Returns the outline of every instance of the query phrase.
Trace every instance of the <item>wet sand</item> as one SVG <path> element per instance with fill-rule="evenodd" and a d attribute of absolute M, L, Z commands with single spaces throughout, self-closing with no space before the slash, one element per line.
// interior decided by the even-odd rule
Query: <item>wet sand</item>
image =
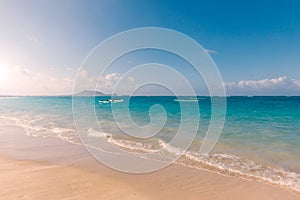
<path fill-rule="evenodd" d="M 23 130 L 17 127 L 7 126 L 2 122 L 0 123 L 0 199 L 205 199 L 250 199 L 279 200 L 300 199 L 298 194 L 287 189 L 272 185 L 258 182 L 245 180 L 235 177 L 229 177 L 202 170 L 188 168 L 174 164 L 157 172 L 142 175 L 121 173 L 104 166 L 95 160 L 88 154 L 83 146 L 71 144 L 60 140 L 56 138 L 43 138 L 27 136 Z"/>

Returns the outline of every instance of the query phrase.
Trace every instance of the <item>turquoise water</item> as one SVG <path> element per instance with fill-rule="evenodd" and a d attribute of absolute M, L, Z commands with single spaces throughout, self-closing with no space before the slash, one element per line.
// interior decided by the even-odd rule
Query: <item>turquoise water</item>
<path fill-rule="evenodd" d="M 199 151 L 211 117 L 211 103 L 209 97 L 182 97 L 180 102 L 174 97 L 118 97 L 124 102 L 108 103 L 102 103 L 98 100 L 104 100 L 110 97 L 78 97 L 81 104 L 78 111 L 82 113 L 80 127 L 94 143 L 99 138 L 106 138 L 104 140 L 129 151 L 146 152 L 165 147 L 166 155 L 181 154 L 182 156 L 176 163 L 195 168 L 206 169 L 227 175 L 238 176 L 249 179 L 255 179 L 288 187 L 300 192 L 300 97 L 227 97 L 227 113 L 225 125 L 219 141 L 209 156 L 200 155 Z M 1 97 L 0 102 L 0 117 L 10 123 L 24 128 L 29 136 L 40 137 L 56 137 L 69 142 L 80 145 L 81 143 L 74 126 L 71 97 L 25 97 L 9 98 Z M 163 127 L 160 127 L 164 117 L 161 107 L 152 108 L 151 113 L 153 120 L 153 131 L 156 127 L 161 128 L 157 135 L 145 140 L 138 139 L 124 134 L 115 122 L 117 119 L 129 132 L 132 127 L 127 122 L 126 112 L 127 108 L 127 101 L 129 105 L 130 116 L 137 125 L 144 126 L 150 123 L 149 109 L 154 105 L 160 104 L 164 109 L 166 114 L 166 121 Z M 199 128 L 195 140 L 187 152 L 167 145 L 175 135 L 181 123 L 189 124 L 183 133 L 189 138 L 196 118 L 200 118 Z M 85 107 L 91 105 L 95 106 L 97 122 L 93 120 L 94 113 L 86 116 Z M 181 107 L 184 103 L 185 113 L 183 120 L 181 118 Z M 195 108 L 195 103 L 200 107 L 200 115 Z M 98 125 L 102 128 L 101 132 L 97 131 Z M 112 116 L 112 106 L 115 110 Z"/>

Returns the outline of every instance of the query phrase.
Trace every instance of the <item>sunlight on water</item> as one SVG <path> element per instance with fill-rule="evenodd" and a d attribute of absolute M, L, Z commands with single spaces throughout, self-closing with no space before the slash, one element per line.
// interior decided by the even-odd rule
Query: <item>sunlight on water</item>
<path fill-rule="evenodd" d="M 201 144 L 209 124 L 211 109 L 210 97 L 199 97 L 195 100 L 188 97 L 178 99 L 174 97 L 134 97 L 129 100 L 128 97 L 120 97 L 121 100 L 102 103 L 110 97 L 99 97 L 95 98 L 82 97 L 82 108 L 92 102 L 95 106 L 96 115 L 98 119 L 98 124 L 94 124 L 88 116 L 84 116 L 84 124 L 87 137 L 91 138 L 91 146 L 98 141 L 111 143 L 127 151 L 139 153 L 154 152 L 161 149 L 165 157 L 171 157 L 175 155 L 182 155 L 176 163 L 191 167 L 205 169 L 228 175 L 239 176 L 250 179 L 255 179 L 285 186 L 300 191 L 300 151 L 299 147 L 300 141 L 300 97 L 228 97 L 227 114 L 225 126 L 220 139 L 212 153 L 206 157 L 198 154 Z M 71 97 L 22 97 L 20 98 L 0 98 L 0 117 L 10 123 L 24 128 L 28 135 L 36 137 L 56 137 L 75 144 L 82 144 L 76 132 L 73 121 Z M 149 110 L 152 105 L 159 104 L 163 106 L 167 113 L 167 120 L 164 127 L 156 136 L 143 140 L 124 135 L 114 121 L 115 116 L 119 119 L 126 118 L 124 112 L 126 108 L 123 101 L 130 101 L 130 113 L 133 121 L 140 125 L 147 125 L 150 121 Z M 180 102 L 187 104 L 198 103 L 200 108 L 200 116 L 191 115 L 184 120 L 188 123 L 191 118 L 200 117 L 199 131 L 194 142 L 188 152 L 168 144 L 174 136 L 180 124 Z M 113 116 L 111 112 L 111 103 L 118 112 Z M 98 133 L 94 128 L 100 125 L 103 131 Z M 190 130 L 185 130 L 187 137 Z M 159 120 L 159 115 L 156 115 Z"/>

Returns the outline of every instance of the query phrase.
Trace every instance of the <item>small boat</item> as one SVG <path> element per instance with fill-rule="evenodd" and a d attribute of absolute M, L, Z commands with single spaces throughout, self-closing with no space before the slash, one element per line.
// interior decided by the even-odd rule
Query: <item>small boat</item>
<path fill-rule="evenodd" d="M 196 98 L 192 98 L 194 99 L 174 99 L 174 101 L 181 102 L 196 102 L 200 101 Z"/>
<path fill-rule="evenodd" d="M 123 102 L 123 99 L 108 99 L 104 100 L 99 100 L 99 103 L 118 103 Z"/>
<path fill-rule="evenodd" d="M 123 99 L 112 99 L 110 100 L 112 103 L 116 103 L 123 102 Z"/>
<path fill-rule="evenodd" d="M 110 100 L 99 100 L 99 103 L 110 103 Z"/>

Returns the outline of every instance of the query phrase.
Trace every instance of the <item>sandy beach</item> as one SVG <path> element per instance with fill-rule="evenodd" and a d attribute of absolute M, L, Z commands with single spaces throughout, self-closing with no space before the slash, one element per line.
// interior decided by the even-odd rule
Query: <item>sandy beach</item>
<path fill-rule="evenodd" d="M 300 11 L 300 1 L 219 1 L 149 0 L 56 0 L 49 1 L 27 0 L 0 0 L 0 200 L 300 200 Z"/>
<path fill-rule="evenodd" d="M 56 138 L 44 138 L 27 136 L 23 130 L 12 126 L 8 126 L 1 122 L 0 125 L 0 175 L 1 183 L 0 199 L 121 199 L 230 199 L 300 199 L 299 194 L 284 188 L 263 183 L 245 180 L 235 177 L 229 177 L 206 171 L 180 166 L 175 164 L 154 173 L 138 175 L 128 174 L 115 171 L 104 166 L 92 158 L 86 151 L 83 146 L 71 144 L 60 140 Z"/>

